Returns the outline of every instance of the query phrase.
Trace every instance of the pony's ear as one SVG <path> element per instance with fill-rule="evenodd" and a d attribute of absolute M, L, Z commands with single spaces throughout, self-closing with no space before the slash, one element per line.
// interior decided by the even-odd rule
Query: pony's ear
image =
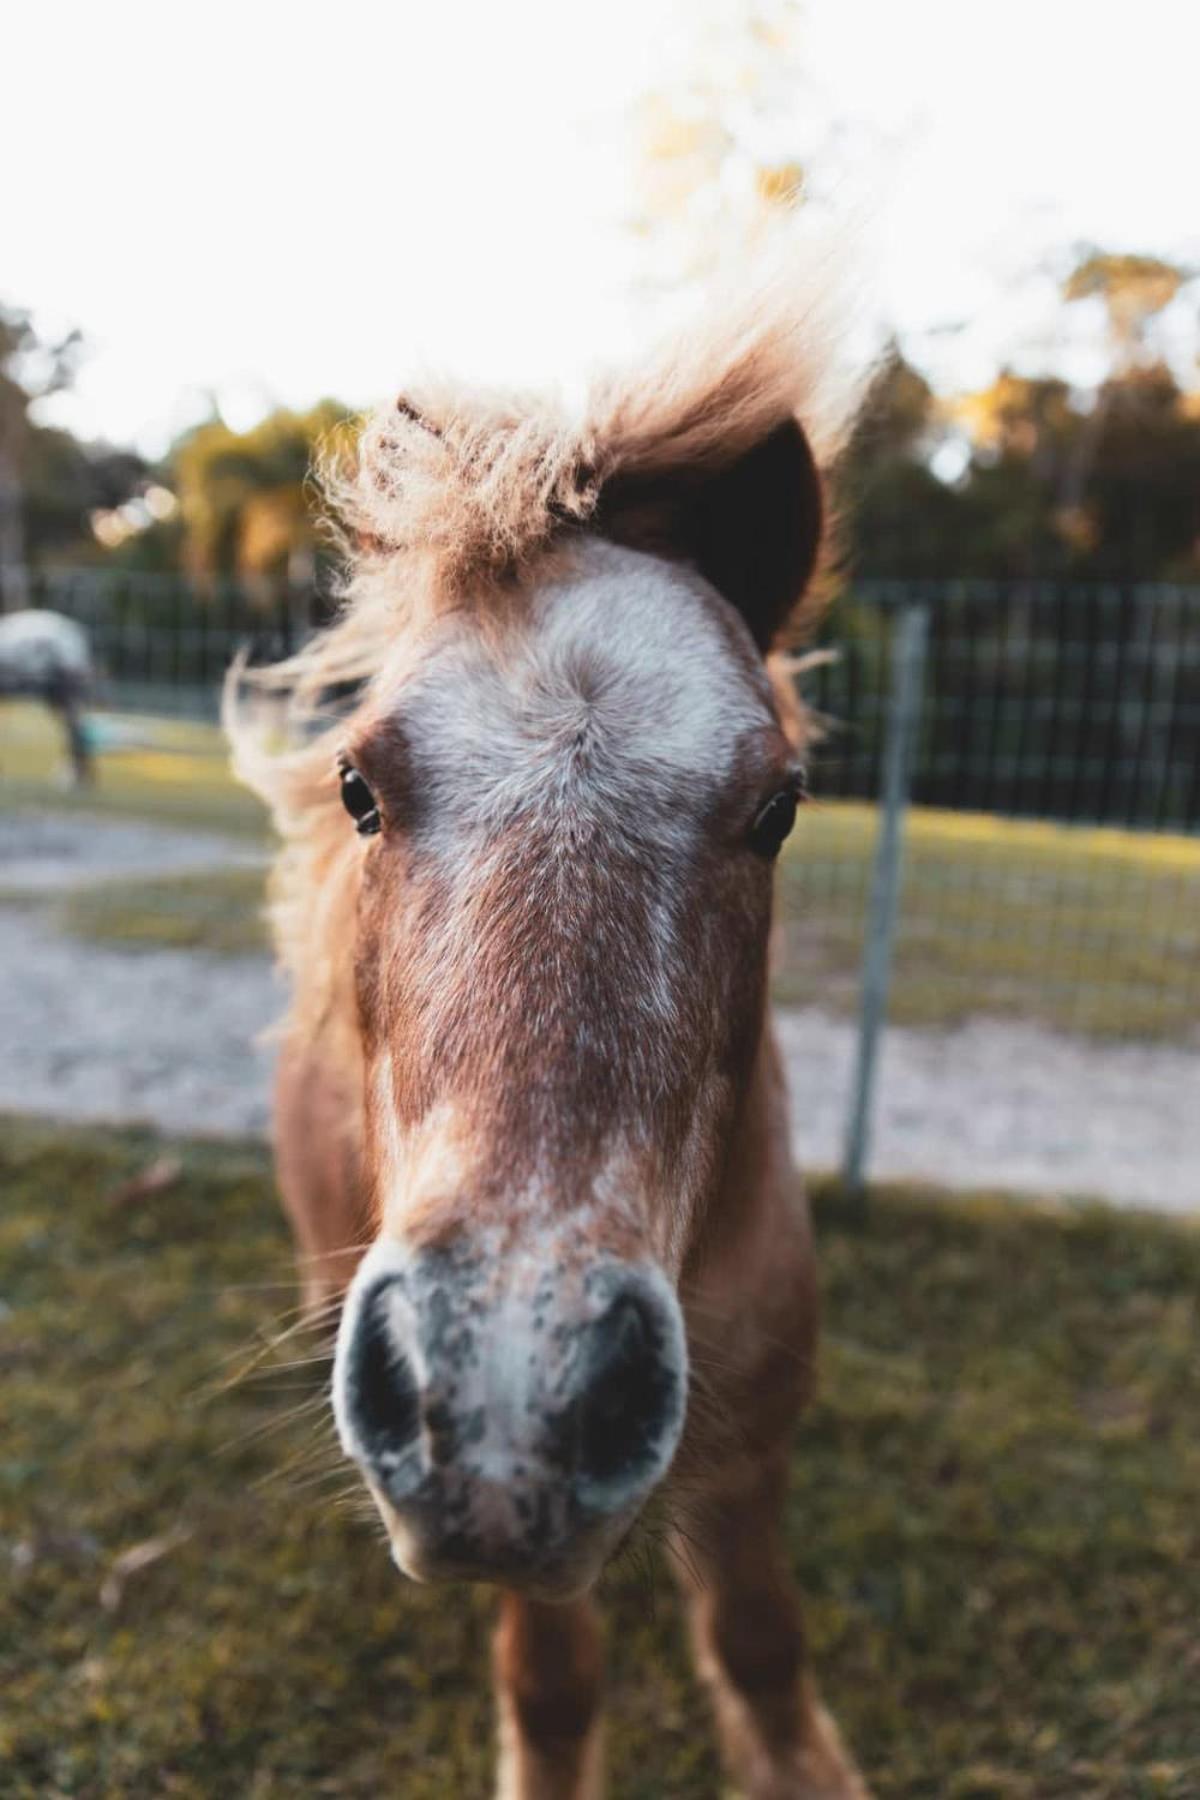
<path fill-rule="evenodd" d="M 824 512 L 820 477 L 808 440 L 798 422 L 789 417 L 729 464 L 694 463 L 648 471 L 618 470 L 602 488 L 595 518 L 599 529 L 617 541 L 693 563 L 743 617 L 760 649 L 766 654 L 775 643 L 813 575 L 820 547 Z"/>

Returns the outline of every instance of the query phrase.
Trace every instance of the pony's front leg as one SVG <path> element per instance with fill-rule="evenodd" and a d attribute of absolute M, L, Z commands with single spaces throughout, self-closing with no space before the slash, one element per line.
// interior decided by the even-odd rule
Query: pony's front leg
<path fill-rule="evenodd" d="M 787 1570 L 781 1542 L 780 1517 L 786 1477 L 783 1455 L 702 1505 L 692 1530 L 679 1538 L 679 1565 L 690 1602 L 693 1640 L 698 1669 L 711 1694 L 728 1770 L 748 1800 L 869 1800 L 868 1791 L 833 1722 L 819 1702 L 808 1664 L 799 1600 Z"/>
<path fill-rule="evenodd" d="M 599 1627 L 592 1603 L 585 1599 L 554 1605 L 505 1592 L 493 1647 L 499 1719 L 498 1800 L 595 1800 L 601 1790 L 601 1741 L 602 1653 Z"/>

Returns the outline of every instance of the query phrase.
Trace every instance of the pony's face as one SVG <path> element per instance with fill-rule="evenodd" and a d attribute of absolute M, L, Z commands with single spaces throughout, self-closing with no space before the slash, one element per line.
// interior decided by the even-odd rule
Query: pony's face
<path fill-rule="evenodd" d="M 773 632 L 736 601 L 746 578 L 733 546 L 692 503 L 702 574 L 667 558 L 580 533 L 543 564 L 540 578 L 502 607 L 443 613 L 349 735 L 342 757 L 343 799 L 364 837 L 356 941 L 356 986 L 365 1070 L 365 1165 L 379 1231 L 351 1286 L 339 1337 L 334 1396 L 342 1444 L 366 1474 L 403 1569 L 419 1577 L 474 1576 L 560 1595 L 588 1585 L 675 1456 L 687 1410 L 687 1350 L 678 1290 L 718 1192 L 761 1038 L 774 858 L 795 813 L 801 770 L 776 708 L 762 652 Z M 760 468 L 723 489 L 733 519 L 773 489 Z M 744 566 L 770 574 L 762 543 L 744 542 Z M 775 582 L 794 598 L 794 569 Z"/>
<path fill-rule="evenodd" d="M 730 1127 L 748 1080 L 762 1022 L 773 856 L 793 815 L 801 775 L 776 713 L 763 661 L 740 618 L 704 581 L 654 558 L 594 540 L 506 620 L 485 633 L 465 614 L 447 619 L 345 754 L 347 801 L 367 824 L 357 930 L 357 985 L 366 1064 L 366 1158 L 380 1226 L 346 1306 L 336 1389 L 342 1438 L 373 1486 L 402 1565 L 414 1574 L 482 1573 L 554 1587 L 584 1583 L 673 1456 L 686 1411 L 686 1350 L 676 1287 L 719 1180 Z"/>

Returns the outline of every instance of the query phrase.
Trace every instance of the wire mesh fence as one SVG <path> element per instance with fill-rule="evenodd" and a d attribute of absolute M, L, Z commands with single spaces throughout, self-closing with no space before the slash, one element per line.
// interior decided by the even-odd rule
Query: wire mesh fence
<path fill-rule="evenodd" d="M 98 671 L 97 698 L 120 708 L 202 719 L 218 717 L 221 680 L 234 655 L 245 650 L 255 662 L 274 661 L 288 654 L 331 615 L 330 601 L 316 589 L 264 583 L 256 589 L 223 577 L 197 585 L 174 575 L 82 570 L 31 571 L 24 584 L 31 605 L 55 610 L 76 619 L 88 632 Z"/>
<path fill-rule="evenodd" d="M 978 1014 L 1029 1019 L 1058 1029 L 1112 1038 L 1189 1040 L 1200 1016 L 1200 590 L 1160 586 L 959 583 L 855 585 L 832 608 L 821 639 L 838 657 L 804 678 L 805 695 L 827 723 L 812 764 L 813 805 L 806 809 L 781 874 L 786 951 L 776 990 L 784 1000 L 849 1013 L 857 1010 L 873 860 L 888 753 L 888 703 L 898 622 L 915 606 L 928 618 L 892 974 L 890 1017 L 899 1022 L 944 1026 Z M 76 571 L 30 577 L 30 598 L 79 619 L 92 636 L 109 704 L 155 712 L 214 718 L 221 675 L 236 650 L 267 660 L 286 653 L 329 614 L 328 600 L 308 589 L 250 591 L 229 581 L 197 589 L 174 578 Z"/>
<path fill-rule="evenodd" d="M 919 603 L 930 611 L 921 734 L 915 765 L 913 800 L 919 805 L 1067 822 L 1179 831 L 1200 829 L 1200 590 L 1159 585 L 1006 584 L 963 582 L 938 584 L 869 583 L 851 590 L 828 617 L 824 637 L 838 652 L 838 661 L 820 670 L 811 689 L 814 702 L 836 723 L 822 751 L 822 786 L 841 798 L 873 798 L 880 792 L 887 675 L 896 616 Z"/>
<path fill-rule="evenodd" d="M 828 722 L 812 775 L 818 805 L 809 809 L 785 872 L 790 943 L 783 988 L 788 998 L 843 1008 L 856 1006 L 876 819 L 871 801 L 881 790 L 888 752 L 886 708 L 898 622 L 916 606 L 928 614 L 928 631 L 892 975 L 890 1017 L 901 1022 L 945 1025 L 979 1014 L 1029 1018 L 1060 1029 L 1113 1038 L 1189 1038 L 1200 1023 L 1200 591 L 1163 587 L 1097 588 L 965 584 L 872 587 L 854 591 L 826 628 L 839 660 L 813 672 L 808 697 Z"/>

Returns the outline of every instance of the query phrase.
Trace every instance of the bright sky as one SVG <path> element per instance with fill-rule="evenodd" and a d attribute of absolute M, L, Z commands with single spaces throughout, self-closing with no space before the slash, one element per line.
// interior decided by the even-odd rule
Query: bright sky
<path fill-rule="evenodd" d="M 92 349 L 74 392 L 52 403 L 62 423 L 157 452 L 216 395 L 229 422 L 245 426 L 275 401 L 303 406 L 324 392 L 360 405 L 388 394 L 416 362 L 519 379 L 569 377 L 630 331 L 629 108 L 639 95 L 673 84 L 695 53 L 695 22 L 706 0 L 372 0 L 239 0 L 182 9 L 134 0 L 23 7 L 6 26 L 6 83 L 1 122 L 0 299 L 33 308 L 47 328 L 80 325 Z M 877 310 L 900 327 L 944 383 L 984 381 L 1000 357 L 1051 352 L 1052 282 L 1020 279 L 1054 247 L 1085 239 L 1200 261 L 1194 79 L 1200 63 L 1200 6 L 1181 0 L 809 0 L 805 45 L 811 83 L 796 105 L 796 148 L 834 138 L 826 172 L 852 224 Z M 1078 379 L 1089 376 L 1085 346 L 1073 352 Z M 709 10 L 729 16 L 737 0 L 707 0 Z"/>

